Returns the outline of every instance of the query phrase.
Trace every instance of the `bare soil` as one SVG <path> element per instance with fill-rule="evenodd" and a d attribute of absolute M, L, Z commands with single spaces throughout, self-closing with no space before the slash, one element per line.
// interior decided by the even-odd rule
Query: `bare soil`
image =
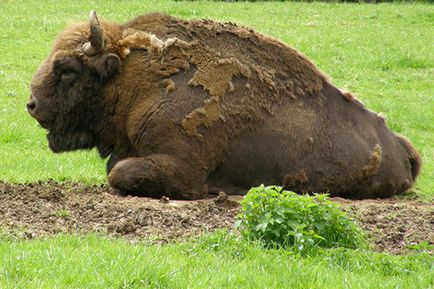
<path fill-rule="evenodd" d="M 105 186 L 90 186 L 79 184 L 60 184 L 53 182 L 30 184 L 9 184 L 0 182 L 0 227 L 2 234 L 23 238 L 35 238 L 60 233 L 72 233 L 101 232 L 117 237 L 121 236 L 133 240 L 152 240 L 152 242 L 167 242 L 179 240 L 221 228 L 232 228 L 237 214 L 240 208 L 239 202 L 243 196 L 231 196 L 227 198 L 220 196 L 197 201 L 176 201 L 165 198 L 159 200 L 144 198 L 119 196 Z M 354 201 L 337 198 L 332 199 L 337 202 L 355 219 L 368 234 L 374 250 L 400 254 L 408 251 L 407 245 L 426 241 L 434 245 L 434 203 L 428 202 L 390 199 Z"/>

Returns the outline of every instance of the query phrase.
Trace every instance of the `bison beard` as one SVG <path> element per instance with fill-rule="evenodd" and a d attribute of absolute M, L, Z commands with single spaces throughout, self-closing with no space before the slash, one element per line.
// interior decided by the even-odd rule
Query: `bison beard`
<path fill-rule="evenodd" d="M 280 184 L 299 193 L 327 192 L 337 196 L 356 198 L 388 197 L 405 191 L 413 184 L 419 172 L 421 162 L 418 153 L 407 139 L 396 135 L 388 129 L 382 117 L 367 109 L 351 93 L 340 91 L 302 54 L 280 42 L 231 23 L 220 23 L 207 20 L 187 21 L 161 14 L 143 15 L 124 25 L 100 22 L 92 10 L 89 23 L 76 24 L 60 34 L 49 57 L 34 76 L 31 86 L 32 94 L 28 107 L 29 113 L 48 129 L 48 141 L 51 149 L 56 152 L 97 147 L 102 158 L 108 157 L 107 172 L 110 184 L 122 193 L 144 196 L 191 199 L 204 197 L 209 192 L 244 193 L 249 187 L 261 184 Z"/>
<path fill-rule="evenodd" d="M 57 133 L 55 134 L 51 132 L 47 134 L 47 139 L 49 143 L 49 146 L 52 151 L 56 153 L 80 149 L 93 149 L 96 145 L 96 141 L 94 135 L 88 132 L 84 132 L 68 133 L 64 135 Z"/>
<path fill-rule="evenodd" d="M 65 97 L 57 100 L 55 105 L 59 108 L 56 113 L 57 116 L 52 124 L 48 125 L 49 129 L 47 136 L 48 143 L 51 150 L 56 153 L 81 149 L 91 149 L 98 145 L 98 148 L 101 147 L 100 153 L 102 157 L 106 157 L 110 154 L 98 141 L 96 132 L 98 123 L 101 116 L 100 109 L 100 104 L 102 97 L 98 85 L 88 85 L 87 89 L 76 90 L 72 89 L 59 88 L 59 91 L 66 91 Z"/>

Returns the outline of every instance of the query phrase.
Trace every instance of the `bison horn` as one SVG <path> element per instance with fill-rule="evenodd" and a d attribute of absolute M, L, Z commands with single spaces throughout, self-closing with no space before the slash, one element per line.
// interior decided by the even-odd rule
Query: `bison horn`
<path fill-rule="evenodd" d="M 104 41 L 103 32 L 100 26 L 100 23 L 94 10 L 92 10 L 89 15 L 90 29 L 89 41 L 84 44 L 83 47 L 83 51 L 84 51 L 86 55 L 91 56 L 98 54 L 104 47 Z"/>

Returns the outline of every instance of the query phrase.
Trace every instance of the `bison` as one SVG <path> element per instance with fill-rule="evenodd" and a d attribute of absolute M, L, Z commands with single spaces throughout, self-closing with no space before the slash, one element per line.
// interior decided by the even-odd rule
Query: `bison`
<path fill-rule="evenodd" d="M 384 198 L 403 192 L 411 187 L 418 175 L 421 164 L 420 156 L 408 140 L 388 129 L 383 117 L 369 110 L 351 94 L 337 89 L 324 74 L 302 54 L 279 41 L 232 23 L 221 23 L 208 20 L 184 20 L 158 13 L 140 16 L 125 24 L 100 22 L 93 10 L 88 22 L 72 25 L 58 35 L 50 55 L 33 76 L 28 111 L 48 132 L 47 137 L 50 149 L 55 153 L 96 147 L 102 158 L 107 158 L 108 181 L 113 188 L 122 193 L 142 196 L 196 199 L 218 191 L 234 194 L 260 184 L 278 184 L 298 193 L 327 192 L 335 196 L 350 198 Z"/>

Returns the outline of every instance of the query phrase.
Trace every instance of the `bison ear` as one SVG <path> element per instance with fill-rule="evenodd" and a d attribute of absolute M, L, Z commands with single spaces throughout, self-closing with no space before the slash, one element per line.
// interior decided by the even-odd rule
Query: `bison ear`
<path fill-rule="evenodd" d="M 120 69 L 121 63 L 120 59 L 116 54 L 110 53 L 109 54 L 105 54 L 99 57 L 95 57 L 91 63 L 91 65 L 93 69 L 99 77 L 102 82 L 104 82 L 108 80 L 116 74 Z"/>

